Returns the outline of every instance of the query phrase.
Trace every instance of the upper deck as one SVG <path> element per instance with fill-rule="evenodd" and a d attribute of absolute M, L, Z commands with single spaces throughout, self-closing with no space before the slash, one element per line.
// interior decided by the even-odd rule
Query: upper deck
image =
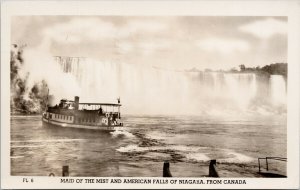
<path fill-rule="evenodd" d="M 62 99 L 59 104 L 52 107 L 48 107 L 48 111 L 54 113 L 70 115 L 88 114 L 88 115 L 92 114 L 96 114 L 103 115 L 107 113 L 114 114 L 120 114 L 120 108 L 121 106 L 120 101 L 118 98 L 118 103 L 79 103 L 79 98 L 80 97 L 76 96 L 74 101 L 72 100 Z"/>

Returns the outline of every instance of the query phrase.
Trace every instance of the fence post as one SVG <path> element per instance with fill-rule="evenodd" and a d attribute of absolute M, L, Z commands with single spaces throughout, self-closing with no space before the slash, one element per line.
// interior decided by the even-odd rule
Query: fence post
<path fill-rule="evenodd" d="M 63 166 L 62 169 L 62 176 L 64 177 L 69 176 L 69 166 L 67 165 L 65 166 Z"/>
<path fill-rule="evenodd" d="M 219 177 L 219 175 L 216 168 L 216 160 L 212 160 L 210 161 L 209 170 L 209 177 Z"/>
<path fill-rule="evenodd" d="M 163 177 L 172 177 L 172 175 L 169 168 L 170 166 L 169 162 L 167 161 L 165 161 L 163 165 Z"/>

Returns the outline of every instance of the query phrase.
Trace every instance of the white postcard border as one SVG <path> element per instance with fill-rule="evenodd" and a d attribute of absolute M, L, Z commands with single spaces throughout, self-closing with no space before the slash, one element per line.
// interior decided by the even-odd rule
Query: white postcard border
<path fill-rule="evenodd" d="M 265 189 L 284 189 L 299 188 L 299 90 L 299 86 L 300 82 L 299 77 L 300 71 L 299 67 L 300 61 L 300 2 L 296 0 L 286 1 L 282 0 L 248 1 L 221 0 L 217 1 L 114 1 L 26 1 L 3 1 L 1 7 L 1 116 L 1 188 L 43 189 L 44 188 L 67 189 L 103 188 L 107 189 L 114 188 L 168 188 L 192 189 L 196 188 L 217 189 L 231 188 L 229 189 L 249 189 L 254 188 Z M 10 68 L 9 64 L 10 48 L 10 20 L 12 16 L 20 16 L 23 15 L 102 15 L 135 16 L 133 15 L 146 16 L 210 16 L 288 16 L 288 38 L 288 109 L 287 132 L 287 155 L 288 159 L 287 166 L 288 178 L 218 178 L 222 180 L 231 179 L 245 179 L 248 184 L 224 185 L 182 185 L 128 184 L 70 183 L 60 183 L 61 177 L 25 177 L 35 181 L 31 183 L 24 183 L 24 178 L 23 176 L 10 176 L 10 83 Z M 179 178 L 181 179 L 201 179 L 206 180 L 211 178 Z M 79 177 L 74 179 L 97 179 Z M 167 179 L 165 178 L 146 178 L 149 179 Z M 169 180 L 174 179 L 178 178 L 169 178 Z"/>

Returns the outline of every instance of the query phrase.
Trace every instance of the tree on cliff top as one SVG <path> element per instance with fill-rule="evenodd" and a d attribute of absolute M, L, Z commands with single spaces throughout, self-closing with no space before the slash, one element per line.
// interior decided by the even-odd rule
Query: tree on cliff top
<path fill-rule="evenodd" d="M 287 76 L 287 64 L 285 63 L 277 63 L 273 64 L 267 65 L 261 68 L 261 70 L 270 74 L 275 75 L 280 75 Z"/>

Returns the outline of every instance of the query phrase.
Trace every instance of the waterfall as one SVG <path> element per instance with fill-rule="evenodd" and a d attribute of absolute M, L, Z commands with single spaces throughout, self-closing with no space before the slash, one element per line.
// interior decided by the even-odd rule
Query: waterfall
<path fill-rule="evenodd" d="M 228 90 L 232 98 L 236 100 L 238 103 L 238 105 L 244 108 L 247 107 L 251 100 L 255 97 L 256 93 L 256 78 L 255 74 L 249 74 L 245 73 L 247 74 L 226 74 L 224 75 L 225 81 L 227 85 Z"/>
<path fill-rule="evenodd" d="M 221 112 L 228 110 L 247 110 L 254 100 L 270 94 L 270 101 L 274 104 L 284 104 L 286 95 L 284 78 L 278 75 L 269 77 L 270 93 L 260 93 L 261 89 L 261 82 L 254 73 L 234 73 L 212 72 L 194 72 L 167 70 L 148 66 L 142 64 L 136 65 L 124 63 L 108 62 L 101 62 L 93 60 L 81 58 L 56 58 L 64 72 L 73 74 L 76 78 L 81 88 L 80 98 L 86 102 L 116 102 L 117 97 L 121 97 L 121 100 L 127 113 L 182 114 L 198 114 L 212 112 L 216 111 Z"/>
<path fill-rule="evenodd" d="M 277 105 L 280 104 L 282 104 L 286 102 L 286 86 L 285 81 L 282 75 L 271 75 L 270 80 L 270 85 L 272 98 L 272 102 Z"/>

